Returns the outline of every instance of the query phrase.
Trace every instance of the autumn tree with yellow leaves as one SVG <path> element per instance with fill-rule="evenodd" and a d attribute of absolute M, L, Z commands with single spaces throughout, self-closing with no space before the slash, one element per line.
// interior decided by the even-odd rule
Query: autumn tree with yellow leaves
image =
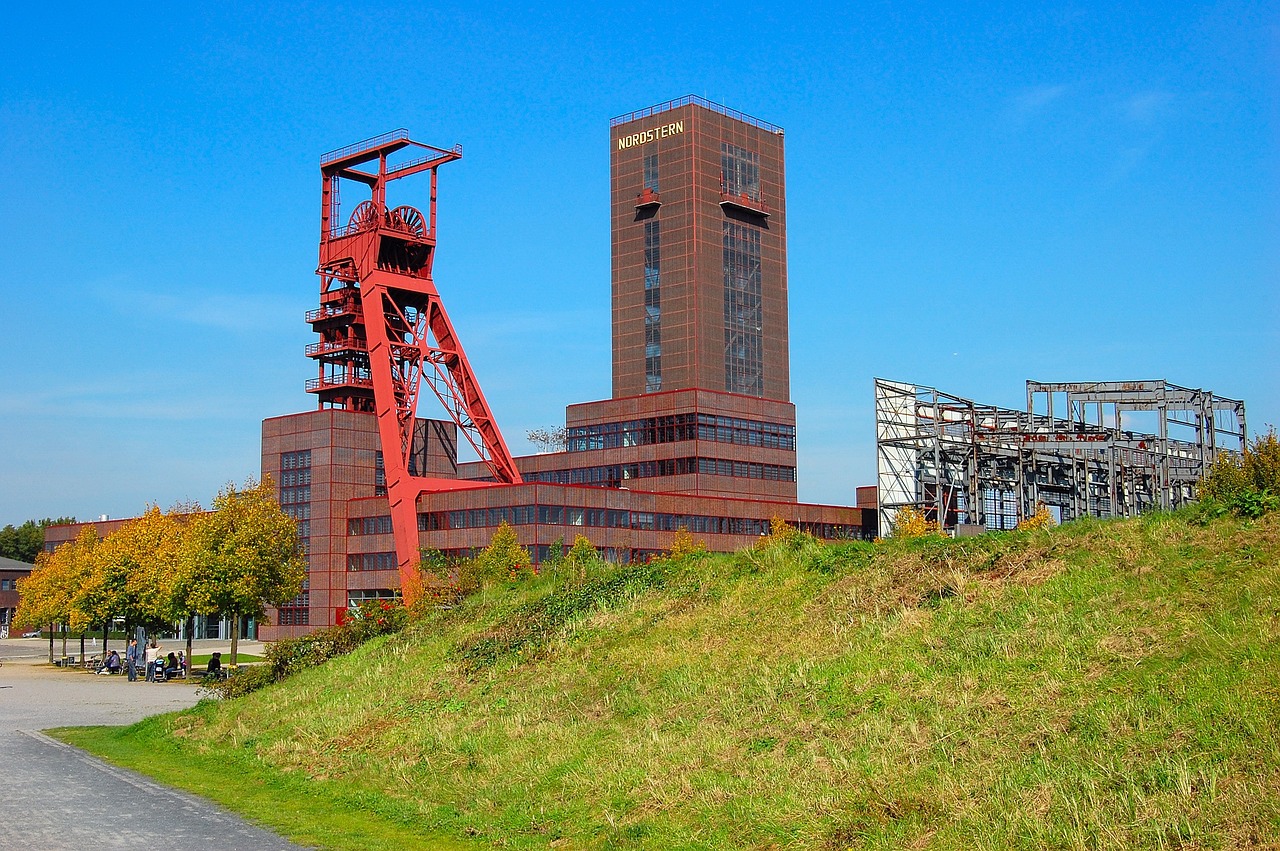
<path fill-rule="evenodd" d="M 180 565 L 181 527 L 173 515 L 165 514 L 154 504 L 142 515 L 108 534 L 94 550 L 91 569 L 74 597 L 74 607 L 87 626 L 103 629 L 105 649 L 108 626 L 114 619 L 123 619 L 127 633 L 134 625 L 155 628 L 173 622 L 177 616 L 173 591 Z"/>
<path fill-rule="evenodd" d="M 282 511 L 276 499 L 274 486 L 269 477 L 256 484 L 251 478 L 241 489 L 230 483 L 216 496 L 211 513 L 191 518 L 183 538 L 173 595 L 175 609 L 181 613 L 221 614 L 230 618 L 233 624 L 230 663 L 236 665 L 240 618 L 264 619 L 266 605 L 282 606 L 300 593 L 307 568 L 296 523 Z"/>
<path fill-rule="evenodd" d="M 19 604 L 15 618 L 16 623 L 32 627 L 50 626 L 50 662 L 53 661 L 52 625 L 61 625 L 69 629 L 77 629 L 87 623 L 84 615 L 77 610 L 75 603 L 77 593 L 93 571 L 95 551 L 100 543 L 94 527 L 86 526 L 75 539 L 64 544 L 51 553 L 42 553 L 37 556 L 36 566 L 27 577 L 18 580 Z M 63 634 L 63 656 L 66 656 L 66 630 Z"/>

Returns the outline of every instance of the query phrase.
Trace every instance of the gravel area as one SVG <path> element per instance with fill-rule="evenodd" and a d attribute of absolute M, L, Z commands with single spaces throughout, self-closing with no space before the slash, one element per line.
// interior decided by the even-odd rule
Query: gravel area
<path fill-rule="evenodd" d="M 130 682 L 123 676 L 100 676 L 81 671 L 52 669 L 47 666 L 48 641 L 11 639 L 0 642 L 0 764 L 6 766 L 7 788 L 0 800 L 0 847 L 77 851 L 85 849 L 146 849 L 150 851 L 188 851 L 199 847 L 272 851 L 301 848 L 205 800 L 162 786 L 133 772 L 117 768 L 38 732 L 52 727 L 132 723 L 150 715 L 189 707 L 197 701 L 194 684 Z"/>

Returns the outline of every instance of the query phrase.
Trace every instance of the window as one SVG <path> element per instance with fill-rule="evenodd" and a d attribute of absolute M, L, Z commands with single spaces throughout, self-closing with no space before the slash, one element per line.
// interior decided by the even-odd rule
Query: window
<path fill-rule="evenodd" d="M 309 625 L 309 591 L 304 591 L 278 609 L 278 622 L 280 626 L 301 625 Z"/>
<path fill-rule="evenodd" d="M 722 188 L 725 193 L 735 196 L 744 196 L 753 201 L 761 201 L 759 154 L 727 143 L 721 143 L 722 173 Z"/>
<path fill-rule="evenodd" d="M 661 298 L 660 223 L 655 220 L 645 221 L 645 392 L 655 392 L 660 390 L 662 385 L 661 366 Z"/>
<path fill-rule="evenodd" d="M 375 454 L 374 495 L 377 496 L 386 496 L 387 492 L 385 466 L 383 453 L 379 450 Z"/>
<path fill-rule="evenodd" d="M 643 164 L 644 184 L 644 188 L 652 191 L 656 193 L 659 191 L 658 162 L 658 153 L 645 155 Z"/>
<path fill-rule="evenodd" d="M 568 434 L 568 451 L 573 452 L 696 440 L 791 450 L 795 449 L 795 426 L 703 414 L 678 414 L 630 421 L 612 422 L 570 428 Z"/>
<path fill-rule="evenodd" d="M 725 220 L 723 227 L 724 323 L 725 333 L 725 391 L 758 397 L 763 396 L 761 242 L 760 232 L 757 228 Z"/>
<path fill-rule="evenodd" d="M 355 518 L 348 519 L 347 536 L 357 536 L 381 534 L 391 534 L 393 530 L 391 517 L 387 515 L 373 517 Z"/>
<path fill-rule="evenodd" d="M 398 565 L 394 551 L 375 553 L 349 554 L 347 558 L 347 570 L 354 572 L 377 570 L 396 570 Z"/>
<path fill-rule="evenodd" d="M 282 511 L 298 523 L 299 534 L 304 552 L 309 552 L 311 484 L 311 450 L 302 450 L 282 453 L 281 457 L 279 479 L 279 501 Z"/>
<path fill-rule="evenodd" d="M 0 591 L 9 591 L 13 590 L 13 580 L 9 579 L 0 579 Z"/>

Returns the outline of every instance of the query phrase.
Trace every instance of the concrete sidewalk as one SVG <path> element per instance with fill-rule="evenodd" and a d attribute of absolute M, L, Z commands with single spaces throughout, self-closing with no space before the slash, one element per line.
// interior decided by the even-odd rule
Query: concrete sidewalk
<path fill-rule="evenodd" d="M 9 781 L 0 801 L 0 848 L 25 848 L 70 851 L 121 849 L 156 851 L 188 851 L 195 848 L 279 851 L 301 848 L 202 799 L 165 787 L 127 770 L 117 768 L 37 732 L 50 727 L 132 723 L 150 715 L 189 707 L 197 701 L 195 685 L 183 682 L 162 684 L 130 683 L 122 676 L 98 676 L 75 670 L 62 671 L 39 665 L 47 656 L 47 640 L 38 659 L 14 655 L 8 646 L 12 639 L 0 645 L 0 719 L 0 765 L 6 766 Z"/>

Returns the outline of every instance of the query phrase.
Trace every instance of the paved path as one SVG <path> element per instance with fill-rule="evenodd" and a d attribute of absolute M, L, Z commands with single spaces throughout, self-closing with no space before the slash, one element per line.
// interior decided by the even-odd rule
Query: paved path
<path fill-rule="evenodd" d="M 155 783 L 131 771 L 117 768 L 37 732 L 50 727 L 131 723 L 149 715 L 184 708 L 196 702 L 194 685 L 130 683 L 122 676 L 110 677 L 38 667 L 16 640 L 0 642 L 0 755 L 6 775 L 5 792 L 0 797 L 0 849 L 16 848 L 61 851 L 120 849 L 155 851 L 187 851 L 198 848 L 271 851 L 300 848 L 206 801 Z M 134 816 L 125 821 L 120 814 L 127 801 Z M 167 819 L 150 815 L 165 812 Z M 41 648 L 47 656 L 47 641 Z"/>

